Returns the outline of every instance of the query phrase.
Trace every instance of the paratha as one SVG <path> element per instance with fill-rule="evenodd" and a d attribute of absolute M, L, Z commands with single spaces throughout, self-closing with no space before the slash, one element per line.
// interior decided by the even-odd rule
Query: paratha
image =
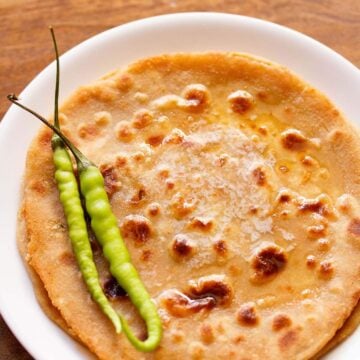
<path fill-rule="evenodd" d="M 79 88 L 61 107 L 62 129 L 82 151 L 100 167 L 105 178 L 106 188 L 133 261 L 156 304 L 163 321 L 164 335 L 160 347 L 153 353 L 143 354 L 136 351 L 123 335 L 116 335 L 110 323 L 92 301 L 83 283 L 71 250 L 64 217 L 54 180 L 50 143 L 51 131 L 41 130 L 29 149 L 25 178 L 24 215 L 28 240 L 27 259 L 41 280 L 52 303 L 75 336 L 101 359 L 261 359 L 310 359 L 336 334 L 359 300 L 359 272 L 360 232 L 359 203 L 360 141 L 355 129 L 323 95 L 284 68 L 265 60 L 237 53 L 206 53 L 165 55 L 139 61 L 122 70 L 115 71 L 91 85 Z M 125 315 L 141 337 L 146 336 L 144 326 L 125 295 L 115 291 L 114 306 Z M 94 253 L 104 288 L 114 287 L 99 247 L 93 239 Z"/>

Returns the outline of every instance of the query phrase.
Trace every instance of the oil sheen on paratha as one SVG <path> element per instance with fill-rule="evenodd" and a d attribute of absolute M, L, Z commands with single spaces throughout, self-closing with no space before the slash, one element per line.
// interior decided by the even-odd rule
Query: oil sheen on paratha
<path fill-rule="evenodd" d="M 101 359 L 261 359 L 307 359 L 315 355 L 336 333 L 357 303 L 359 296 L 359 279 L 360 225 L 358 201 L 360 196 L 360 143 L 355 131 L 325 97 L 280 66 L 245 55 L 211 53 L 167 55 L 139 61 L 123 71 L 115 71 L 92 85 L 79 88 L 61 109 L 62 127 L 80 149 L 102 169 L 112 205 L 133 260 L 162 317 L 165 334 L 160 347 L 149 355 L 135 351 L 123 335 L 116 335 L 111 324 L 92 301 L 83 283 L 70 246 L 64 217 L 54 180 L 49 130 L 42 129 L 28 152 L 25 183 L 24 210 L 28 240 L 28 259 L 43 283 L 51 301 L 76 336 Z M 115 307 L 127 316 L 140 337 L 146 336 L 144 327 L 125 295 L 113 300 Z M 107 266 L 98 247 L 94 246 L 95 257 L 103 284 L 109 281 Z"/>

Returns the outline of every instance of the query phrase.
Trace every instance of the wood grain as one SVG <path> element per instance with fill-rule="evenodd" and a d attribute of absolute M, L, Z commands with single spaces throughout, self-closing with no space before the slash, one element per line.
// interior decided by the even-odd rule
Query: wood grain
<path fill-rule="evenodd" d="M 104 30 L 136 19 L 168 13 L 192 11 L 212 11 L 233 13 L 256 17 L 272 21 L 290 27 L 317 39 L 341 54 L 360 68 L 360 0 L 271 0 L 249 0 L 245 1 L 233 0 L 124 0 L 92 0 L 0 0 L 0 47 L 1 51 L 0 66 L 0 120 L 9 106 L 5 96 L 12 92 L 19 93 L 39 71 L 53 60 L 53 52 L 47 27 L 51 23 L 57 30 L 57 37 L 63 53 L 80 42 Z M 11 333 L 0 317 L 0 359 L 32 359 Z"/>

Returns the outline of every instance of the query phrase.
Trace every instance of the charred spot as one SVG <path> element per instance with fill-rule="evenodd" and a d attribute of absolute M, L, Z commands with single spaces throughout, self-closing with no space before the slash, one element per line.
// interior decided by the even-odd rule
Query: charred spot
<path fill-rule="evenodd" d="M 182 93 L 183 98 L 187 100 L 186 107 L 188 110 L 193 111 L 201 111 L 206 107 L 208 106 L 209 102 L 209 92 L 207 88 L 203 85 L 201 84 L 193 84 L 188 86 L 184 89 L 183 94 Z"/>
<path fill-rule="evenodd" d="M 207 297 L 196 299 L 192 299 L 188 296 L 176 290 L 167 290 L 161 297 L 161 301 L 162 303 L 170 314 L 177 317 L 181 317 L 188 316 L 192 314 L 197 313 L 203 310 L 209 310 L 213 309 L 216 305 L 216 300 L 212 297 Z"/>
<path fill-rule="evenodd" d="M 233 296 L 233 290 L 231 286 L 227 283 L 225 277 L 220 275 L 211 275 L 200 278 L 196 281 L 189 281 L 189 288 L 187 293 L 191 298 L 195 298 L 197 299 L 202 298 L 211 297 L 215 299 L 217 304 L 222 305 L 229 305 L 232 300 Z"/>
<path fill-rule="evenodd" d="M 259 209 L 257 209 L 259 208 L 255 206 L 251 206 L 249 210 L 249 213 L 253 215 L 256 215 L 257 214 Z"/>
<path fill-rule="evenodd" d="M 284 148 L 289 150 L 293 150 L 295 151 L 303 149 L 307 142 L 307 140 L 303 134 L 298 130 L 294 129 L 290 129 L 285 131 L 281 134 L 281 143 Z"/>
<path fill-rule="evenodd" d="M 279 340 L 279 345 L 280 349 L 284 351 L 286 350 L 293 345 L 294 345 L 298 338 L 298 334 L 297 331 L 293 330 L 290 330 L 284 334 Z"/>
<path fill-rule="evenodd" d="M 145 109 L 141 109 L 135 113 L 133 118 L 132 121 L 132 126 L 137 129 L 141 129 L 146 127 L 152 123 L 153 119 L 153 115 L 150 111 Z"/>
<path fill-rule="evenodd" d="M 107 164 L 102 164 L 99 169 L 103 176 L 104 180 L 104 182 L 105 190 L 109 197 L 111 197 L 118 189 L 118 179 L 116 170 L 114 166 Z"/>
<path fill-rule="evenodd" d="M 306 259 L 306 263 L 307 267 L 312 268 L 314 268 L 316 265 L 316 259 L 314 255 L 308 255 Z"/>
<path fill-rule="evenodd" d="M 203 343 L 208 344 L 212 343 L 215 339 L 213 327 L 209 324 L 205 323 L 200 326 L 200 336 Z"/>
<path fill-rule="evenodd" d="M 328 278 L 332 277 L 332 276 L 334 272 L 334 268 L 331 262 L 329 261 L 323 261 L 320 263 L 319 272 L 320 277 L 324 278 Z"/>
<path fill-rule="evenodd" d="M 348 232 L 353 235 L 358 236 L 360 236 L 360 219 L 356 218 L 351 220 L 348 226 Z"/>
<path fill-rule="evenodd" d="M 312 199 L 301 198 L 298 201 L 299 206 L 298 207 L 299 211 L 304 213 L 306 212 L 310 212 L 317 213 L 323 216 L 333 216 L 334 214 L 332 210 L 331 211 L 331 206 L 329 202 L 329 198 L 325 195 L 321 195 L 316 198 Z"/>
<path fill-rule="evenodd" d="M 254 303 L 247 303 L 242 305 L 241 305 L 236 315 L 239 324 L 247 326 L 254 326 L 258 324 L 259 320 Z"/>
<path fill-rule="evenodd" d="M 278 314 L 273 317 L 272 327 L 273 331 L 279 331 L 290 326 L 292 323 L 290 317 L 284 314 Z"/>
<path fill-rule="evenodd" d="M 253 279 L 260 281 L 266 280 L 272 277 L 277 274 L 285 267 L 287 260 L 284 251 L 280 248 L 276 246 L 268 246 L 268 247 L 261 249 L 254 257 L 252 261 L 252 266 L 255 271 L 255 275 Z"/>
<path fill-rule="evenodd" d="M 228 100 L 232 111 L 239 114 L 244 114 L 252 108 L 254 103 L 253 96 L 248 92 L 243 90 L 239 90 L 234 92 L 228 96 Z"/>
<path fill-rule="evenodd" d="M 155 147 L 159 146 L 162 142 L 164 138 L 164 135 L 160 134 L 162 135 L 154 135 L 147 138 L 147 143 L 154 147 Z"/>
<path fill-rule="evenodd" d="M 151 250 L 149 249 L 145 249 L 147 250 L 143 250 L 141 254 L 141 258 L 140 256 L 141 261 L 145 262 L 149 260 L 152 254 Z"/>
<path fill-rule="evenodd" d="M 136 244 L 140 245 L 145 243 L 150 237 L 152 232 L 152 228 L 151 223 L 148 219 L 143 216 L 139 215 L 129 215 L 125 217 L 123 222 L 121 226 L 123 236 L 130 239 L 134 240 Z"/>
<path fill-rule="evenodd" d="M 326 227 L 322 224 L 318 225 L 308 226 L 307 231 L 308 237 L 315 239 L 317 239 L 325 236 L 326 234 Z"/>
<path fill-rule="evenodd" d="M 169 135 L 164 138 L 163 143 L 166 144 L 180 144 L 184 141 L 185 135 L 180 129 L 174 129 Z"/>
<path fill-rule="evenodd" d="M 189 224 L 191 228 L 197 229 L 205 232 L 210 231 L 213 226 L 213 221 L 211 218 L 203 217 L 196 217 L 192 219 L 191 218 L 190 224 Z"/>
<path fill-rule="evenodd" d="M 147 211 L 149 215 L 154 217 L 158 215 L 160 212 L 160 205 L 157 203 L 153 203 L 149 204 L 149 205 L 147 209 Z"/>
<path fill-rule="evenodd" d="M 112 299 L 115 299 L 127 296 L 127 294 L 125 290 L 119 285 L 117 281 L 114 277 L 110 277 L 104 284 L 103 288 L 106 295 L 108 297 Z"/>
<path fill-rule="evenodd" d="M 255 169 L 254 169 L 252 173 L 254 177 L 255 181 L 258 186 L 264 186 L 266 183 L 266 176 L 264 170 L 259 167 Z"/>
<path fill-rule="evenodd" d="M 175 257 L 180 259 L 188 257 L 192 254 L 194 250 L 194 246 L 192 242 L 189 237 L 183 234 L 179 234 L 174 237 L 171 247 L 172 252 Z"/>
<path fill-rule="evenodd" d="M 141 188 L 138 190 L 137 190 L 135 194 L 131 197 L 130 202 L 131 204 L 136 205 L 140 203 L 145 197 L 146 196 L 146 192 L 145 189 Z"/>
<path fill-rule="evenodd" d="M 227 245 L 225 241 L 226 240 L 219 240 L 214 243 L 213 248 L 217 255 L 221 256 L 225 256 L 227 254 L 228 250 Z"/>

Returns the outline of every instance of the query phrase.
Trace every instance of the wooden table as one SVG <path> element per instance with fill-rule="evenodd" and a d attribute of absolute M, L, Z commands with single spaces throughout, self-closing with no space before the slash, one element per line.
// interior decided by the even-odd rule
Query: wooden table
<path fill-rule="evenodd" d="M 1 51 L 0 72 L 0 120 L 9 106 L 4 96 L 12 92 L 19 93 L 37 73 L 53 60 L 53 51 L 47 27 L 50 23 L 57 28 L 57 38 L 63 52 L 84 40 L 104 30 L 133 20 L 166 13 L 193 11 L 213 11 L 240 14 L 261 18 L 285 25 L 304 33 L 322 42 L 341 54 L 360 68 L 360 0 L 354 0 L 235 0 L 122 0 L 118 1 L 88 0 L 0 0 L 0 47 Z M 15 338 L 0 317 L 0 360 L 15 359 L 32 359 Z"/>

